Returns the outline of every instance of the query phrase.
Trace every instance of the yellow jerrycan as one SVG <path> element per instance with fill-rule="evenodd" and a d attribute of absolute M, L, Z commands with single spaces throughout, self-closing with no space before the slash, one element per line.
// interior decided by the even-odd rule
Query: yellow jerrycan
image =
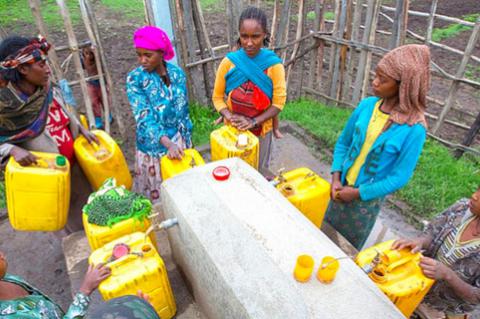
<path fill-rule="evenodd" d="M 275 180 L 276 188 L 299 210 L 314 224 L 318 227 L 320 227 L 323 221 L 324 217 L 330 198 L 330 184 L 308 168 L 302 167 L 280 174 Z"/>
<path fill-rule="evenodd" d="M 14 160 L 13 156 L 10 157 L 5 170 L 5 180 L 7 207 L 10 223 L 14 229 L 22 231 L 57 231 L 63 228 L 67 222 L 70 199 L 70 168 L 68 160 L 62 155 L 52 153 L 32 152 L 37 158 L 37 164 L 33 164 L 29 166 L 22 166 Z"/>
<path fill-rule="evenodd" d="M 213 131 L 210 136 L 211 152 L 211 160 L 214 161 L 234 157 L 239 157 L 256 169 L 258 169 L 259 155 L 259 140 L 254 134 L 249 131 L 240 131 L 233 127 L 228 125 L 222 127 Z"/>
<path fill-rule="evenodd" d="M 150 219 L 146 218 L 141 221 L 132 218 L 118 222 L 110 227 L 108 226 L 101 226 L 88 222 L 88 215 L 82 212 L 82 218 L 85 232 L 87 239 L 92 251 L 99 248 L 112 241 L 123 236 L 136 232 L 146 232 L 151 225 Z M 156 245 L 156 240 L 155 233 L 151 232 L 149 236 L 154 245 Z"/>
<path fill-rule="evenodd" d="M 185 149 L 183 158 L 181 160 L 173 159 L 169 159 L 166 155 L 162 157 L 160 161 L 161 169 L 162 179 L 165 180 L 181 173 L 193 167 L 200 166 L 205 164 L 204 160 L 198 151 L 194 149 Z"/>
<path fill-rule="evenodd" d="M 89 258 L 89 263 L 95 265 L 101 263 L 105 263 L 111 270 L 111 275 L 99 285 L 99 291 L 103 298 L 106 300 L 126 295 L 136 295 L 139 290 L 148 295 L 150 302 L 157 313 L 162 319 L 168 319 L 173 317 L 176 312 L 176 305 L 163 260 L 158 253 L 150 239 L 141 232 L 137 232 L 132 234 L 119 238 L 94 251 Z"/>
<path fill-rule="evenodd" d="M 74 145 L 75 156 L 92 187 L 96 190 L 100 187 L 107 178 L 114 177 L 119 185 L 123 185 L 129 190 L 132 185 L 132 178 L 123 154 L 117 143 L 105 132 L 101 130 L 93 130 L 92 132 L 98 139 L 100 143 L 99 146 L 95 143 L 90 144 L 84 136 L 80 136 L 75 140 Z"/>
<path fill-rule="evenodd" d="M 390 249 L 394 241 L 393 239 L 373 246 L 360 252 L 357 256 L 355 261 L 369 276 L 374 282 L 388 297 L 408 319 L 421 302 L 433 284 L 434 280 L 426 277 L 423 273 L 419 265 L 419 261 L 421 257 L 420 253 L 413 254 L 407 249 L 398 251 Z"/>

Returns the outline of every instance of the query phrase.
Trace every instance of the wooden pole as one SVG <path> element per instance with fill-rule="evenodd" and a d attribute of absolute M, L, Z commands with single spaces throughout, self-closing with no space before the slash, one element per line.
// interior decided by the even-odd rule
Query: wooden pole
<path fill-rule="evenodd" d="M 434 22 L 435 15 L 437 7 L 438 1 L 439 0 L 432 0 L 432 2 L 430 10 L 430 15 L 428 19 L 428 23 L 427 34 L 425 40 L 425 44 L 429 45 L 432 37 Z"/>
<path fill-rule="evenodd" d="M 200 2 L 199 0 L 195 0 L 193 3 L 195 7 L 195 8 L 194 12 L 198 14 L 198 17 L 204 41 L 205 41 L 206 49 L 209 53 L 211 57 L 215 57 L 215 52 L 213 51 L 211 43 L 209 37 L 202 11 Z M 215 63 L 211 63 L 213 75 L 215 75 L 216 70 L 217 66 Z"/>
<path fill-rule="evenodd" d="M 192 6 L 193 10 L 193 20 L 195 28 L 200 51 L 201 51 L 201 57 L 205 59 L 205 49 L 201 23 L 199 13 L 197 10 L 198 8 L 197 4 L 198 0 L 193 0 Z M 213 88 L 211 87 L 211 83 L 208 72 L 208 68 L 207 64 L 202 64 L 203 79 L 203 83 L 205 90 L 205 95 L 207 98 L 207 103 L 210 104 L 211 102 L 211 95 Z"/>
<path fill-rule="evenodd" d="M 389 48 L 392 49 L 399 46 L 404 44 L 406 29 L 406 24 L 408 17 L 409 0 L 397 0 L 396 8 L 393 25 Z"/>
<path fill-rule="evenodd" d="M 470 129 L 465 136 L 462 142 L 463 145 L 467 147 L 471 146 L 476 136 L 480 131 L 480 111 Z M 465 150 L 459 149 L 455 152 L 455 158 L 459 158 L 463 155 L 464 151 Z"/>
<path fill-rule="evenodd" d="M 29 5 L 35 20 L 38 28 L 41 35 L 48 39 L 49 37 L 48 31 L 41 14 L 40 5 L 40 0 L 29 0 Z M 53 70 L 55 79 L 59 81 L 64 78 L 64 76 L 60 64 L 59 59 L 56 53 L 54 46 L 52 44 L 52 48 L 48 51 L 49 63 Z"/>
<path fill-rule="evenodd" d="M 342 46 L 336 46 L 335 49 L 334 60 L 333 62 L 334 64 L 332 80 L 330 90 L 330 96 L 338 99 L 337 92 L 338 83 L 340 71 L 340 67 L 341 62 L 340 62 Z M 338 28 L 334 35 L 339 38 L 343 38 L 347 20 L 347 0 L 341 0 L 340 5 L 341 3 Z"/>
<path fill-rule="evenodd" d="M 307 84 L 308 87 L 314 87 L 314 83 L 317 67 L 317 63 L 318 63 L 317 59 L 320 51 L 320 47 L 312 51 L 310 58 L 310 67 L 308 72 L 309 76 Z M 315 7 L 315 19 L 313 28 L 314 32 L 320 32 L 320 27 L 323 23 L 323 6 L 324 0 L 317 0 Z M 315 43 L 319 41 L 318 39 L 314 39 Z"/>
<path fill-rule="evenodd" d="M 68 10 L 66 4 L 63 0 L 56 0 L 58 6 L 59 6 L 61 15 L 63 19 L 65 28 L 67 34 L 69 45 L 71 48 L 76 72 L 80 80 L 80 85 L 83 96 L 84 97 L 85 107 L 90 128 L 95 128 L 95 121 L 92 106 L 91 100 L 89 95 L 82 66 L 79 52 L 78 48 L 78 44 L 73 28 Z"/>
<path fill-rule="evenodd" d="M 277 21 L 280 14 L 280 0 L 275 0 L 274 5 L 272 22 L 270 34 L 270 43 L 269 47 L 272 48 L 274 47 L 275 43 L 277 28 L 278 21 Z"/>
<path fill-rule="evenodd" d="M 337 43 L 333 43 L 330 48 L 328 64 L 329 69 L 328 70 L 328 78 L 325 86 L 326 88 L 326 92 L 330 93 L 333 83 L 333 79 L 335 64 L 335 60 L 336 60 L 335 56 L 338 45 Z M 334 0 L 335 6 L 335 18 L 332 31 L 333 32 L 333 36 L 337 38 L 342 38 L 337 36 L 339 28 L 340 19 L 341 11 L 341 2 L 344 0 Z"/>
<path fill-rule="evenodd" d="M 237 0 L 226 0 L 226 4 L 228 28 L 227 36 L 231 51 L 236 47 L 236 42 L 238 38 L 238 27 L 239 19 L 242 9 L 242 2 Z"/>
<path fill-rule="evenodd" d="M 302 37 L 304 20 L 304 0 L 299 0 L 298 3 L 299 7 L 298 11 L 297 28 L 296 33 L 295 40 L 299 40 Z M 287 88 L 289 87 L 291 76 L 293 65 L 294 64 L 292 64 L 288 66 L 286 73 L 286 82 Z M 292 51 L 291 58 L 292 59 L 294 59 L 298 52 L 299 47 L 300 43 L 298 41 L 294 46 Z"/>
<path fill-rule="evenodd" d="M 291 5 L 291 1 L 289 0 L 285 0 L 282 10 L 279 24 L 278 26 L 277 35 L 275 38 L 275 47 L 279 47 L 283 44 L 288 42 L 288 36 L 286 40 L 285 39 L 285 34 L 288 34 L 289 15 Z"/>
<path fill-rule="evenodd" d="M 154 25 L 155 23 L 154 24 L 155 19 L 154 18 L 153 9 L 152 5 L 151 0 L 143 0 L 144 6 L 145 15 L 145 19 L 146 25 Z"/>
<path fill-rule="evenodd" d="M 480 35 L 480 17 L 478 17 L 475 26 L 470 37 L 469 41 L 465 50 L 465 54 L 456 73 L 456 78 L 463 78 L 468 62 L 478 40 Z M 436 135 L 452 105 L 453 105 L 456 98 L 456 94 L 459 87 L 459 81 L 453 80 L 449 90 L 445 105 L 439 117 L 432 130 L 432 133 Z"/>
<path fill-rule="evenodd" d="M 346 97 L 351 90 L 350 86 L 352 81 L 353 64 L 354 49 L 350 48 L 347 53 L 347 67 L 345 79 L 345 83 L 343 86 L 343 91 L 341 96 Z M 352 27 L 352 32 L 350 38 L 353 41 L 358 41 L 360 27 L 361 21 L 362 8 L 361 3 L 362 0 L 357 0 L 355 4 L 354 9 Z"/>

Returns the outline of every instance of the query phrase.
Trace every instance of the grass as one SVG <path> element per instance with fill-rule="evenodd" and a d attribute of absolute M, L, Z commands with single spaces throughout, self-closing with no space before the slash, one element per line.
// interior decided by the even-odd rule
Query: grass
<path fill-rule="evenodd" d="M 456 24 L 451 24 L 443 28 L 434 28 L 432 32 L 432 40 L 436 42 L 439 42 L 445 39 L 451 38 L 456 36 L 462 32 L 467 31 L 472 29 L 472 27 L 467 26 L 454 23 Z M 479 13 L 475 14 L 472 14 L 463 16 L 463 19 L 470 22 L 475 22 L 476 20 L 480 15 Z"/>
<path fill-rule="evenodd" d="M 203 145 L 209 143 L 210 132 L 217 127 L 213 125 L 214 120 L 218 118 L 218 113 L 212 109 L 207 107 L 202 106 L 198 104 L 190 105 L 190 114 L 193 124 L 193 135 L 192 137 L 194 146 L 198 146 Z"/>
<path fill-rule="evenodd" d="M 200 0 L 200 2 L 202 9 L 211 12 L 219 12 L 224 11 L 225 7 L 225 1 L 217 0 Z"/>
<path fill-rule="evenodd" d="M 112 10 L 121 14 L 128 19 L 139 19 L 143 21 L 145 16 L 144 5 L 142 0 L 101 0 L 102 4 Z"/>

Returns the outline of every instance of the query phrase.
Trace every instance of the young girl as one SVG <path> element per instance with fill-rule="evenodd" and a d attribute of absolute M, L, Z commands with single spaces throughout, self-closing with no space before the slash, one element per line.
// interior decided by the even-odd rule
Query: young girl
<path fill-rule="evenodd" d="M 239 50 L 229 53 L 222 61 L 217 72 L 212 100 L 215 107 L 227 122 L 241 130 L 249 130 L 259 138 L 260 142 L 259 167 L 260 172 L 267 173 L 272 149 L 272 119 L 282 110 L 286 100 L 286 93 L 285 72 L 280 58 L 274 52 L 264 48 L 269 42 L 267 30 L 267 18 L 263 11 L 255 7 L 249 7 L 242 12 L 239 21 L 239 35 L 238 44 Z M 228 96 L 225 102 L 224 96 Z"/>
<path fill-rule="evenodd" d="M 424 114 L 430 74 L 430 53 L 427 46 L 419 45 L 406 45 L 390 51 L 378 64 L 372 85 L 375 96 L 362 100 L 348 121 L 335 146 L 332 167 L 332 180 L 331 201 L 326 214 L 326 220 L 358 249 L 362 247 L 374 224 L 385 196 L 403 187 L 411 178 L 426 138 L 426 122 Z"/>
<path fill-rule="evenodd" d="M 140 66 L 130 72 L 127 78 L 126 90 L 136 122 L 136 157 L 134 190 L 143 194 L 154 202 L 159 200 L 160 185 L 162 180 L 159 161 L 162 156 L 166 155 L 170 158 L 182 159 L 184 148 L 192 147 L 191 137 L 192 125 L 189 115 L 185 73 L 178 67 L 165 61 L 174 58 L 173 48 L 166 33 L 158 27 L 146 26 L 134 31 L 134 42 Z"/>

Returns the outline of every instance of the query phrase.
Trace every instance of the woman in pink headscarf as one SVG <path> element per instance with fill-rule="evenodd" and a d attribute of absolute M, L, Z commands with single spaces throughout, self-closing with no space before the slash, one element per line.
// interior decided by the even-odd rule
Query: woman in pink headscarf
<path fill-rule="evenodd" d="M 166 33 L 162 29 L 152 26 L 145 26 L 135 31 L 133 39 L 140 66 L 128 73 L 126 88 L 128 97 L 136 123 L 136 157 L 134 191 L 143 194 L 154 202 L 158 201 L 161 179 L 159 159 L 166 154 L 169 158 L 182 158 L 184 149 L 192 146 L 191 138 L 192 124 L 189 115 L 185 73 L 178 67 L 166 61 L 171 60 L 174 56 L 172 44 Z"/>

